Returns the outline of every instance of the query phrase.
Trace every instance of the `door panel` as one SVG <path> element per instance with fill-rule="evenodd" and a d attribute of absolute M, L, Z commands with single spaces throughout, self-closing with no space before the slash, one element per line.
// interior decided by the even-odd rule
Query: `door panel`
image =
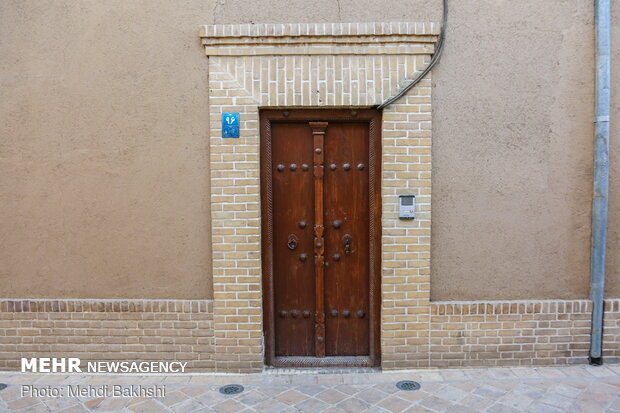
<path fill-rule="evenodd" d="M 276 335 L 276 354 L 284 356 L 314 356 L 314 319 L 315 285 L 313 259 L 313 208 L 314 200 L 312 162 L 313 152 L 312 135 L 307 123 L 282 123 L 273 125 L 273 162 L 272 166 L 273 186 L 273 209 L 274 231 L 273 236 L 275 317 Z"/>
<path fill-rule="evenodd" d="M 325 270 L 326 335 L 326 354 L 332 356 L 356 356 L 369 354 L 369 317 L 367 316 L 369 307 L 369 239 L 368 125 L 357 123 L 330 123 L 326 131 L 325 146 L 324 208 L 325 214 L 325 258 L 327 265 Z"/>
<path fill-rule="evenodd" d="M 277 366 L 370 366 L 379 364 L 379 295 L 380 219 L 379 166 L 374 160 L 379 159 L 380 143 L 378 129 L 381 114 L 372 110 L 348 111 L 329 111 L 325 110 L 285 112 L 270 110 L 261 112 L 261 177 L 263 232 L 263 266 L 266 348 L 266 363 Z"/>

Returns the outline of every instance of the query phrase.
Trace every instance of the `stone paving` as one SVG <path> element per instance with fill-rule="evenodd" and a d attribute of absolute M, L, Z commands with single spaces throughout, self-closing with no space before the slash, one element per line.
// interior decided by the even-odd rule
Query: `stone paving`
<path fill-rule="evenodd" d="M 598 367 L 588 366 L 421 370 L 390 372 L 308 372 L 273 370 L 261 374 L 243 375 L 204 374 L 167 376 L 43 374 L 0 373 L 0 382 L 9 386 L 0 392 L 0 412 L 142 412 L 146 413 L 163 412 L 191 413 L 196 412 L 295 412 L 318 413 L 346 412 L 350 413 L 371 412 L 433 412 L 466 413 L 477 412 L 500 413 L 526 412 L 530 413 L 603 412 L 620 412 L 620 365 L 608 365 Z M 95 397 L 87 395 L 70 397 L 66 394 L 69 387 L 85 389 L 99 389 L 116 385 L 134 389 L 165 389 L 164 397 Z M 44 396 L 34 397 L 22 396 L 22 386 L 30 386 L 36 389 L 63 392 L 65 397 Z M 228 396 L 220 394 L 218 390 L 222 384 L 240 383 L 246 388 L 241 394 Z M 421 384 L 421 390 L 405 391 L 396 388 L 395 383 L 401 380 L 415 380 Z"/>

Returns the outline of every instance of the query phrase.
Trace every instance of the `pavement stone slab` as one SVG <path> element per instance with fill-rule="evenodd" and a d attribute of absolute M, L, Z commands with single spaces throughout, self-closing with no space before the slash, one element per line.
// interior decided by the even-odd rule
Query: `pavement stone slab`
<path fill-rule="evenodd" d="M 355 398 L 349 398 L 337 404 L 336 407 L 337 407 L 348 413 L 357 413 L 368 409 L 372 407 L 372 405 L 366 401 Z"/>
<path fill-rule="evenodd" d="M 389 396 L 379 403 L 377 405 L 393 413 L 400 413 L 408 408 L 412 405 L 411 401 L 408 401 L 394 395 Z"/>
<path fill-rule="evenodd" d="M 162 412 L 197 413 L 288 413 L 411 413 L 519 413 L 620 413 L 620 368 L 616 365 L 599 367 L 590 366 L 453 369 L 445 370 L 436 369 L 387 372 L 350 371 L 320 372 L 288 369 L 283 372 L 273 369 L 263 374 L 235 375 L 201 374 L 182 376 L 89 375 L 0 373 L 0 382 L 7 383 L 8 387 L 0 392 L 0 413 L 75 412 L 153 413 Z M 22 394 L 22 384 L 38 386 L 96 386 L 117 384 L 150 386 L 155 385 L 166 386 L 166 395 L 157 398 L 141 397 L 127 398 L 99 397 L 90 395 L 77 397 L 34 397 Z M 236 395 L 222 395 L 219 391 L 220 386 L 231 383 L 243 384 L 246 390 Z M 395 387 L 396 382 L 408 379 L 420 382 L 422 389 L 415 391 L 402 391 Z"/>
<path fill-rule="evenodd" d="M 307 399 L 306 395 L 294 389 L 290 389 L 278 395 L 276 399 L 288 405 L 294 405 L 303 401 Z"/>
<path fill-rule="evenodd" d="M 333 405 L 337 404 L 345 399 L 349 398 L 349 395 L 337 390 L 333 389 L 328 389 L 316 395 L 315 398 L 316 398 L 329 404 Z"/>
<path fill-rule="evenodd" d="M 275 413 L 286 410 L 289 406 L 277 400 L 273 399 L 268 399 L 259 403 L 252 408 L 258 412 Z"/>

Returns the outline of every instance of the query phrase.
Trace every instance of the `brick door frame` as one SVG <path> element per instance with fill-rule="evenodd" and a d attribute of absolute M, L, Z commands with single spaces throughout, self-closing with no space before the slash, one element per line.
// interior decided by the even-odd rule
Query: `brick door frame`
<path fill-rule="evenodd" d="M 214 309 L 214 361 L 216 371 L 239 372 L 261 371 L 264 365 L 261 252 L 259 108 L 329 108 L 338 109 L 371 108 L 392 96 L 428 64 L 438 32 L 435 23 L 393 23 L 275 24 L 241 25 L 210 25 L 201 27 L 201 36 L 209 62 L 209 97 Z M 382 198 L 381 315 L 381 343 L 382 365 L 383 369 L 425 367 L 429 366 L 430 280 L 431 97 L 430 78 L 426 78 L 399 100 L 384 110 L 381 130 L 382 140 L 381 194 Z M 221 115 L 225 112 L 240 112 L 240 139 L 221 139 Z M 398 194 L 416 194 L 417 213 L 414 221 L 398 220 Z"/>

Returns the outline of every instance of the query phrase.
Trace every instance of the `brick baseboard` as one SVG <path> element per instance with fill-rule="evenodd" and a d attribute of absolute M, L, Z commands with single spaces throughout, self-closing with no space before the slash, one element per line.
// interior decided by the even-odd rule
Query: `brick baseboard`
<path fill-rule="evenodd" d="M 588 300 L 539 300 L 541 301 L 431 302 L 429 366 L 436 367 L 548 365 L 587 363 L 590 339 L 592 303 Z M 620 358 L 620 298 L 605 301 L 604 357 L 607 362 L 618 362 Z"/>
<path fill-rule="evenodd" d="M 187 368 L 194 371 L 213 369 L 213 302 L 208 300 L 20 300 L 0 299 L 0 370 L 18 370 L 21 357 L 79 357 L 83 362 L 108 360 L 131 361 L 188 361 Z"/>
<path fill-rule="evenodd" d="M 119 360 L 136 361 L 188 361 L 188 371 L 211 371 L 215 369 L 215 355 L 212 300 L 22 300 L 0 299 L 0 370 L 17 370 L 21 357 L 78 357 L 85 361 Z M 458 367 L 581 364 L 587 363 L 590 335 L 591 302 L 587 300 L 541 300 L 537 301 L 503 301 L 431 302 L 427 335 L 421 332 L 430 346 L 418 346 L 414 354 L 401 354 L 403 364 L 412 358 L 418 361 L 417 367 Z M 620 298 L 605 301 L 604 357 L 606 362 L 620 362 Z M 383 366 L 389 369 L 405 368 L 396 360 L 395 366 Z"/>

